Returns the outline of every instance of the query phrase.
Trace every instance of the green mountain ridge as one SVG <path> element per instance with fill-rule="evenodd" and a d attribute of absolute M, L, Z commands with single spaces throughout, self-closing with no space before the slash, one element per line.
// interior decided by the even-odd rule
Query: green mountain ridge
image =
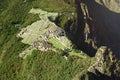
<path fill-rule="evenodd" d="M 94 18 L 90 16 L 88 3 L 84 2 L 84 1 L 80 4 L 75 4 L 75 0 L 8 0 L 0 0 L 0 80 L 111 80 L 116 79 L 114 80 L 119 80 L 120 76 L 120 62 L 116 57 L 114 53 L 114 51 L 110 50 L 112 49 L 102 45 L 100 46 L 96 45 L 96 42 L 95 42 L 92 37 L 91 39 L 84 36 L 84 38 L 80 37 L 84 35 L 81 35 L 84 30 L 78 28 L 83 25 L 80 24 L 84 24 L 84 20 L 86 17 L 85 15 L 89 16 L 89 20 L 93 20 Z M 92 49 L 89 50 L 89 46 L 91 42 L 93 43 L 92 48 L 93 48 L 97 51 L 95 55 L 96 56 L 90 57 L 89 55 L 92 51 Z M 85 47 L 80 41 L 84 39 L 83 43 L 87 44 L 88 47 Z M 81 13 L 76 12 L 77 9 L 82 11 L 79 12 Z M 84 52 L 84 47 L 85 49 L 88 53 Z M 78 44 L 79 45 L 83 48 L 80 48 L 79 48 Z M 89 24 L 88 24 L 84 26 L 86 28 L 85 26 L 89 26 Z M 88 28 L 86 32 L 89 30 Z M 92 3 L 93 0 L 91 0 Z M 82 0 L 77 0 L 80 1 Z"/>

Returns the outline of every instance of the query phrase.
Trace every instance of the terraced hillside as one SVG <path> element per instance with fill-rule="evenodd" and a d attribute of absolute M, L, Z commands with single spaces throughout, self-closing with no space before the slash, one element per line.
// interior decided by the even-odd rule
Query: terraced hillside
<path fill-rule="evenodd" d="M 35 22 L 30 25 L 28 25 L 25 29 L 24 27 L 18 35 L 18 37 L 22 37 L 23 39 L 22 41 L 23 43 L 31 45 L 29 48 L 29 49 L 34 50 L 33 48 L 37 48 L 36 49 L 43 51 L 51 50 L 55 51 L 55 47 L 57 49 L 65 50 L 70 49 L 68 50 L 72 50 L 72 44 L 70 40 L 68 39 L 64 30 L 58 26 L 53 22 L 52 23 L 49 19 L 49 17 L 52 17 L 54 20 L 58 15 L 58 13 L 52 13 L 44 11 L 40 9 L 31 9 L 29 13 L 36 14 L 39 16 L 40 20 L 39 20 Z M 24 54 L 26 53 L 21 53 Z M 30 48 L 31 46 L 32 48 Z M 27 50 L 28 52 L 28 49 Z"/>

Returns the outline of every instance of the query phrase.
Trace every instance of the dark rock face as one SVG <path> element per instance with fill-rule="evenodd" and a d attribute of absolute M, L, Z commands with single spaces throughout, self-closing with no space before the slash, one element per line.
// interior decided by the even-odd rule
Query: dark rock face
<path fill-rule="evenodd" d="M 92 47 L 92 42 L 88 43 L 90 44 L 85 43 L 85 35 L 87 34 L 84 34 L 84 30 L 86 25 L 86 22 L 89 26 L 90 34 L 88 36 L 90 40 L 92 40 L 97 47 L 103 46 L 107 46 L 115 53 L 118 58 L 120 58 L 120 29 L 120 14 L 112 11 L 110 10 L 105 6 L 99 4 L 94 0 L 76 0 L 76 3 L 77 7 L 76 5 L 77 17 L 77 21 L 76 19 L 77 26 L 75 26 L 76 28 L 77 29 L 75 34 L 74 35 L 75 45 L 76 43 L 78 47 L 87 53 L 88 50 L 88 53 L 93 54 L 89 56 L 93 56 L 95 53 L 94 47 L 93 49 Z M 89 16 L 84 14 L 85 13 L 82 8 L 80 5 L 81 3 L 85 4 L 87 6 L 86 10 L 87 8 L 88 13 L 85 14 L 89 14 Z M 92 51 L 89 51 L 90 50 Z"/>
<path fill-rule="evenodd" d="M 120 46 L 119 42 L 120 44 L 120 39 L 119 35 L 120 37 L 120 31 L 119 33 L 120 27 L 119 28 L 120 24 L 119 22 L 120 20 L 120 14 L 115 13 L 108 10 L 107 8 L 100 5 L 95 2 L 94 1 L 94 0 L 89 1 L 91 0 L 85 2 L 88 7 L 89 12 L 92 17 L 94 21 L 95 31 L 96 36 L 95 36 L 97 41 L 97 45 L 105 45 L 111 48 L 116 54 L 116 55 L 120 57 L 119 54 Z"/>
<path fill-rule="evenodd" d="M 95 0 L 96 2 L 103 6 L 104 6 L 110 10 L 117 13 L 120 13 L 120 0 Z"/>

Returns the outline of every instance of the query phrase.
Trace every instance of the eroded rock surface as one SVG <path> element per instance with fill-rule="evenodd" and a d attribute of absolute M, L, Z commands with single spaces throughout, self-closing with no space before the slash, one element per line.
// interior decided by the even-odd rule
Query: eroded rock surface
<path fill-rule="evenodd" d="M 117 13 L 120 13 L 120 0 L 96 0 L 96 2 L 106 7 L 110 10 Z"/>

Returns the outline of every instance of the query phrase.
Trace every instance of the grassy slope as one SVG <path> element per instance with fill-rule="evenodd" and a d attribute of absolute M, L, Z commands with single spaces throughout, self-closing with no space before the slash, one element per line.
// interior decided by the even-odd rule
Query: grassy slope
<path fill-rule="evenodd" d="M 88 68 L 88 64 L 87 66 L 84 62 L 83 64 L 84 59 L 81 58 L 81 59 L 78 57 L 69 57 L 69 60 L 67 61 L 59 54 L 57 54 L 51 51 L 47 52 L 45 52 L 33 51 L 34 55 L 33 53 L 32 55 L 27 57 L 22 64 L 22 68 L 19 76 L 22 80 L 30 80 L 32 78 L 33 80 L 37 79 L 35 80 L 70 80 L 79 72 L 77 71 L 81 71 L 85 69 L 86 68 Z M 89 60 L 90 63 L 90 58 L 87 62 L 86 60 L 86 64 Z M 89 65 L 91 64 L 89 63 L 88 63 Z"/>
<path fill-rule="evenodd" d="M 64 2 L 64 0 L 37 0 L 33 2 L 33 7 L 38 8 L 40 8 L 44 10 L 48 11 L 57 12 L 55 11 L 59 12 L 70 11 L 70 12 L 74 11 L 74 8 Z"/>
<path fill-rule="evenodd" d="M 34 51 L 33 54 L 24 60 L 19 57 L 18 58 L 19 53 L 23 51 L 24 49 L 28 47 L 28 45 L 21 43 L 21 39 L 16 37 L 16 35 L 19 31 L 19 28 L 13 26 L 16 24 L 21 24 L 21 27 L 24 27 L 29 24 L 37 20 L 37 17 L 33 15 L 28 15 L 28 11 L 34 6 L 37 5 L 37 7 L 41 7 L 43 9 L 51 11 L 66 11 L 68 4 L 66 4 L 57 0 L 52 0 L 53 2 L 52 2 L 48 0 L 44 1 L 46 0 L 35 0 L 38 2 L 32 2 L 32 0 L 26 0 L 29 1 L 25 3 L 21 0 L 9 0 L 9 3 L 8 0 L 0 0 L 0 9 L 2 10 L 0 14 L 0 80 L 42 80 L 49 80 L 47 79 L 54 80 L 69 80 L 73 78 L 77 73 L 79 71 L 84 70 L 84 68 L 87 68 L 90 64 L 91 60 L 84 62 L 85 60 L 81 58 L 77 57 L 70 57 L 68 61 L 65 61 L 65 60 L 61 55 L 51 51 L 47 52 Z M 44 7 L 48 4 L 49 3 L 48 7 Z M 56 4 L 54 5 L 52 5 L 52 3 Z M 61 5 L 65 5 L 66 6 L 61 6 Z M 73 11 L 70 9 L 69 9 L 69 10 Z M 65 9 L 63 8 L 66 7 Z M 87 63 L 88 65 L 85 64 Z"/>

